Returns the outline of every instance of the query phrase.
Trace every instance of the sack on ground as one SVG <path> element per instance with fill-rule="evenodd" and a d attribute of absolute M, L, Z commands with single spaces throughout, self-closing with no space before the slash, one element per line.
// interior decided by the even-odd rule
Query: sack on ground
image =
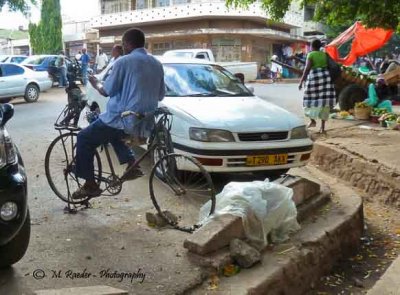
<path fill-rule="evenodd" d="M 215 216 L 226 214 L 230 214 L 238 216 L 242 218 L 245 233 L 247 238 L 251 241 L 264 246 L 268 244 L 267 236 L 270 235 L 272 242 L 282 242 L 288 239 L 288 234 L 301 228 L 297 222 L 297 210 L 295 204 L 292 199 L 293 194 L 293 190 L 285 186 L 267 181 L 240 182 L 230 182 L 224 188 L 216 197 L 216 208 L 213 216 L 207 217 L 210 211 L 211 201 L 207 202 L 200 210 L 200 222 L 204 224 L 210 221 Z"/>

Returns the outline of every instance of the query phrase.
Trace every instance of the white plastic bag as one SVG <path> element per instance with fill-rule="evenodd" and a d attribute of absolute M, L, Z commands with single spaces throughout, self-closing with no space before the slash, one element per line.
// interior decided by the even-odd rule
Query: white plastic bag
<path fill-rule="evenodd" d="M 267 237 L 269 233 L 273 242 L 282 242 L 288 239 L 288 234 L 299 229 L 300 227 L 297 221 L 297 210 L 295 204 L 292 199 L 293 193 L 292 189 L 286 187 L 275 183 L 269 182 L 268 179 L 264 181 L 242 182 L 229 182 L 216 197 L 216 208 L 213 216 L 208 217 L 206 212 L 210 212 L 210 202 L 204 204 L 200 211 L 200 222 L 205 224 L 215 216 L 226 214 L 230 214 L 238 216 L 242 218 L 244 228 L 246 236 L 249 240 L 260 243 L 264 246 L 268 244 Z"/>

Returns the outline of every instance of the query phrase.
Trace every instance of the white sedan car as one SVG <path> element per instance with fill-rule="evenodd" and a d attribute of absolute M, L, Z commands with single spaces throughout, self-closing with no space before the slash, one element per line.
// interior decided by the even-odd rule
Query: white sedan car
<path fill-rule="evenodd" d="M 25 101 L 30 102 L 34 102 L 38 100 L 41 91 L 45 91 L 51 88 L 52 83 L 47 72 L 36 72 L 19 64 L 5 63 L 0 63 L 0 102 L 8 101 L 15 97 L 24 97 Z"/>
<path fill-rule="evenodd" d="M 289 168 L 303 166 L 308 162 L 313 146 L 303 121 L 293 114 L 256 96 L 230 73 L 222 67 L 213 63 L 202 60 L 188 60 L 157 57 L 163 64 L 165 73 L 166 95 L 160 106 L 166 106 L 173 115 L 171 134 L 175 152 L 189 155 L 199 160 L 208 172 L 261 172 L 267 175 L 287 172 Z M 101 110 L 105 110 L 107 98 L 101 96 L 88 83 L 87 99 Z M 101 80 L 108 74 L 107 70 L 97 76 Z"/>

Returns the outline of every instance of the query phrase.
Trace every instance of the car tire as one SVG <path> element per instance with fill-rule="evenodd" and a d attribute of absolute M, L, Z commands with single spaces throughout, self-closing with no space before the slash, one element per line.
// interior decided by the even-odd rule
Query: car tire
<path fill-rule="evenodd" d="M 30 238 L 31 227 L 29 210 L 28 209 L 27 214 L 25 221 L 20 230 L 14 238 L 9 242 L 6 245 L 0 246 L 0 268 L 4 268 L 8 267 L 17 262 L 23 257 L 28 247 Z"/>
<path fill-rule="evenodd" d="M 25 92 L 25 96 L 24 97 L 25 101 L 29 103 L 36 102 L 39 98 L 40 92 L 39 87 L 34 84 L 29 84 L 26 88 Z"/>

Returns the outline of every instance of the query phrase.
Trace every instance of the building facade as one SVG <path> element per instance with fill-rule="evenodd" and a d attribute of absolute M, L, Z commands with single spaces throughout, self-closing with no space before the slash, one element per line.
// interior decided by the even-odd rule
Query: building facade
<path fill-rule="evenodd" d="M 146 47 L 153 55 L 160 55 L 167 50 L 174 49 L 197 48 L 208 48 L 212 50 L 218 61 L 255 61 L 261 64 L 268 62 L 273 54 L 280 54 L 283 47 L 288 45 L 292 47 L 294 51 L 301 50 L 306 41 L 304 28 L 315 33 L 319 29 L 318 24 L 307 21 L 310 11 L 299 7 L 294 3 L 281 22 L 272 22 L 264 10 L 262 10 L 259 2 L 254 3 L 246 9 L 227 8 L 224 0 L 99 0 L 100 14 L 91 19 L 91 27 L 98 30 L 100 46 L 108 53 L 114 43 L 120 43 L 123 32 L 132 27 L 138 27 L 146 33 L 147 41 Z"/>

